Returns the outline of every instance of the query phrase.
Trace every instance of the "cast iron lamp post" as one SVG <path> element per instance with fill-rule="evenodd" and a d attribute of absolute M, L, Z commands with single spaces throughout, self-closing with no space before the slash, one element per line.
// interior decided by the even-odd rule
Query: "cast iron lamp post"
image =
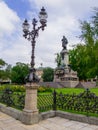
<path fill-rule="evenodd" d="M 32 22 L 33 28 L 31 31 L 29 30 L 30 26 L 26 18 L 25 20 L 22 26 L 23 26 L 23 30 L 24 34 L 23 35 L 27 40 L 31 41 L 32 47 L 31 63 L 30 73 L 29 74 L 26 78 L 26 81 L 29 82 L 38 82 L 39 80 L 35 73 L 35 71 L 36 71 L 34 67 L 35 63 L 34 59 L 35 59 L 34 53 L 35 47 L 35 43 L 36 43 L 35 39 L 38 37 L 39 31 L 41 28 L 43 32 L 47 22 L 47 14 L 43 6 L 41 10 L 39 13 L 39 17 L 41 25 L 39 27 L 35 27 L 37 26 L 37 22 L 39 22 L 34 18 Z"/>

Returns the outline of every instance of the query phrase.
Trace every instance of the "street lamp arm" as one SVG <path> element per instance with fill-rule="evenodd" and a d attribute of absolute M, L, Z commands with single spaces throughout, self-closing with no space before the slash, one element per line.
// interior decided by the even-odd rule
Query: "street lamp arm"
<path fill-rule="evenodd" d="M 46 25 L 44 27 L 42 26 L 38 27 L 36 30 L 35 26 L 32 31 L 27 33 L 26 36 L 28 40 L 33 40 L 31 39 L 35 40 L 36 36 L 37 38 L 39 34 L 39 31 L 41 28 L 43 32 L 44 30 L 44 28 Z"/>
<path fill-rule="evenodd" d="M 39 81 L 35 73 L 36 71 L 34 67 L 35 63 L 34 59 L 35 59 L 34 53 L 35 49 L 36 37 L 38 37 L 39 31 L 41 28 L 43 32 L 44 30 L 44 29 L 46 26 L 47 19 L 46 21 L 47 17 L 47 14 L 44 8 L 43 6 L 39 14 L 39 19 L 41 20 L 39 20 L 41 24 L 41 26 L 37 27 L 35 26 L 37 26 L 37 22 L 38 22 L 34 17 L 32 21 L 33 28 L 30 32 L 29 28 L 30 26 L 26 18 L 25 20 L 22 26 L 23 26 L 23 30 L 24 34 L 23 36 L 28 40 L 31 41 L 32 49 L 31 61 L 31 65 L 30 72 L 26 79 L 28 83 L 29 82 L 35 82 Z"/>

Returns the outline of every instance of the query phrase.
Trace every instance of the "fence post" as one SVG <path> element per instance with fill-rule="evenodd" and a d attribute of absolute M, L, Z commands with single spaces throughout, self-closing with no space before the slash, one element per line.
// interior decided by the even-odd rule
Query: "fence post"
<path fill-rule="evenodd" d="M 53 96 L 53 110 L 56 110 L 57 109 L 56 102 L 56 96 L 57 94 L 55 90 L 54 89 Z"/>
<path fill-rule="evenodd" d="M 39 112 L 37 108 L 37 89 L 39 85 L 35 83 L 28 83 L 25 85 L 26 91 L 25 102 L 25 106 L 23 110 L 22 122 L 29 125 L 29 124 L 33 124 L 38 123 L 39 119 Z"/>
<path fill-rule="evenodd" d="M 86 106 L 87 104 L 86 108 L 87 114 L 87 118 L 89 115 L 89 94 L 90 92 L 88 88 L 86 90 Z"/>

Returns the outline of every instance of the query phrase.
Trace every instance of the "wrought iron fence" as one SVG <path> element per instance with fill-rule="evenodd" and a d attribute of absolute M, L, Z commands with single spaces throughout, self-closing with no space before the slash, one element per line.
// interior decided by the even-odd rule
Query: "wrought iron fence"
<path fill-rule="evenodd" d="M 97 114 L 98 114 L 98 96 L 97 96 L 93 93 L 90 92 L 89 89 L 86 89 L 84 92 L 79 94 L 80 95 L 72 94 L 73 95 L 68 94 L 64 94 L 60 93 L 61 94 L 56 94 L 56 101 L 55 106 L 56 104 L 56 109 L 66 111 L 78 112 L 86 114 L 88 117 L 90 113 L 91 114 L 94 114 L 92 113 Z"/>
<path fill-rule="evenodd" d="M 8 106 L 16 108 L 22 110 L 24 108 L 25 100 L 25 93 L 21 92 L 13 92 L 10 88 L 6 88 L 4 91 L 0 92 L 0 102 Z M 38 105 L 37 106 L 40 112 L 47 111 L 53 109 L 53 94 L 41 95 L 43 94 L 38 94 L 37 98 L 38 97 L 37 101 L 38 99 Z"/>
<path fill-rule="evenodd" d="M 52 110 L 57 110 L 68 111 L 82 113 L 86 114 L 88 116 L 91 114 L 97 114 L 98 116 L 98 96 L 97 96 L 93 93 L 90 92 L 89 89 L 85 90 L 84 92 L 77 95 L 75 94 L 67 94 L 57 93 L 55 90 L 53 93 L 49 94 L 38 94 L 37 101 L 38 99 L 38 108 L 40 112 L 42 112 Z M 18 109 L 22 109 L 21 110 L 24 108 L 25 98 L 25 93 L 21 92 L 16 93 L 11 90 L 8 88 L 6 89 L 2 92 L 0 94 L 0 102 L 6 104 L 8 106 L 14 107 Z"/>
<path fill-rule="evenodd" d="M 38 106 L 39 112 L 41 112 L 51 110 L 53 109 L 53 94 L 46 94 L 48 95 L 44 94 L 46 95 L 38 94 Z"/>
<path fill-rule="evenodd" d="M 8 106 L 17 108 L 18 109 L 22 110 L 24 108 L 25 98 L 25 93 L 21 92 L 23 93 L 19 92 L 17 93 L 12 91 L 12 90 L 8 88 L 7 87 L 4 91 L 0 92 L 0 102 Z"/>
<path fill-rule="evenodd" d="M 73 93 L 74 94 L 68 94 L 58 93 L 55 91 L 54 90 L 53 94 L 49 95 L 51 94 L 47 95 L 42 95 L 38 96 L 38 109 L 41 111 L 39 112 L 50 110 L 57 110 L 68 111 L 73 112 L 86 114 L 88 116 L 91 114 L 98 114 L 98 96 L 97 96 L 93 93 L 88 90 L 90 89 L 86 89 L 84 92 L 77 95 Z"/>

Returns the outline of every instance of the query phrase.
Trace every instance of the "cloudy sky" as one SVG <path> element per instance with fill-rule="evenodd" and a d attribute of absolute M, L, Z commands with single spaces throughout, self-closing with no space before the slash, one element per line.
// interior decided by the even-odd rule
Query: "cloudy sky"
<path fill-rule="evenodd" d="M 24 40 L 22 29 L 22 24 L 25 18 L 27 18 L 30 23 L 31 23 L 34 16 L 38 21 L 38 14 L 43 5 L 48 13 L 47 26 L 43 32 L 40 29 L 39 36 L 36 40 L 36 44 L 35 53 L 36 57 L 35 59 L 36 67 L 39 67 L 41 62 L 45 68 L 47 66 L 56 67 L 55 59 L 56 55 L 55 56 L 56 53 L 61 51 L 62 47 L 61 39 L 64 34 L 68 40 L 69 44 L 68 43 L 68 48 L 72 48 L 71 46 L 80 42 L 80 39 L 78 39 L 80 32 L 79 24 L 79 20 L 89 20 L 92 14 L 93 14 L 92 9 L 94 7 L 98 6 L 98 0 L 0 0 L 0 57 L 4 60 L 9 64 L 15 65 L 16 62 L 30 63 L 31 59 L 31 43 L 25 39 Z M 31 24 L 31 28 L 32 30 L 32 26 Z"/>

